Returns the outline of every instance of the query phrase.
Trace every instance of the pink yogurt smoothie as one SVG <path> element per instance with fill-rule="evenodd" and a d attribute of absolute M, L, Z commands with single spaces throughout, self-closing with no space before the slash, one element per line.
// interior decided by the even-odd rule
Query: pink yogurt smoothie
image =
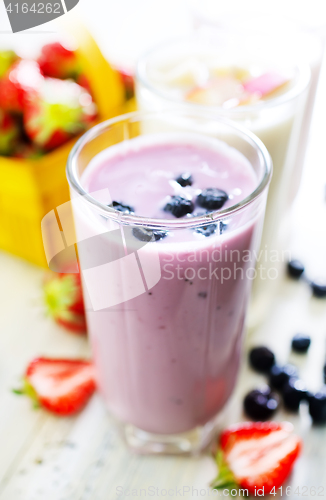
<path fill-rule="evenodd" d="M 260 230 L 263 208 L 250 215 L 238 214 L 210 227 L 208 233 L 193 227 L 167 231 L 164 237 L 147 246 L 149 253 L 153 244 L 159 255 L 162 275 L 157 284 L 146 292 L 122 304 L 93 312 L 88 302 L 87 318 L 100 389 L 111 412 L 121 420 L 148 432 L 163 434 L 172 434 L 191 430 L 208 422 L 220 411 L 232 392 L 238 372 L 245 315 L 251 281 L 245 273 L 255 265 L 252 253 L 259 243 Z M 249 161 L 236 150 L 217 140 L 194 134 L 158 134 L 133 139 L 107 149 L 92 160 L 83 174 L 82 184 L 89 193 L 105 188 L 109 189 L 112 200 L 132 208 L 136 215 L 157 218 L 176 219 L 173 215 L 163 209 L 173 196 L 181 196 L 194 202 L 194 213 L 183 216 L 191 221 L 193 215 L 207 212 L 195 201 L 203 189 L 217 187 L 229 195 L 222 209 L 237 204 L 255 190 L 259 182 Z M 174 179 L 186 172 L 192 175 L 192 185 L 183 187 Z M 105 224 L 105 219 L 98 216 L 99 222 Z M 80 257 L 82 267 L 85 251 Z"/>

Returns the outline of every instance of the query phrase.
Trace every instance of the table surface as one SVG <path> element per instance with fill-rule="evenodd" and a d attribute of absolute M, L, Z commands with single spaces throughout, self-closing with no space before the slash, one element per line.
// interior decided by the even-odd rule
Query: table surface
<path fill-rule="evenodd" d="M 71 334 L 58 327 L 45 315 L 42 297 L 43 271 L 4 253 L 0 253 L 0 474 L 0 500 L 110 500 L 118 497 L 117 493 L 123 489 L 125 494 L 118 498 L 142 497 L 140 490 L 153 485 L 163 497 L 165 489 L 173 488 L 169 497 L 196 498 L 209 496 L 208 485 L 216 473 L 215 464 L 208 453 L 198 457 L 148 457 L 132 455 L 126 448 L 99 395 L 95 395 L 82 413 L 74 418 L 57 418 L 41 410 L 34 410 L 28 398 L 15 396 L 10 390 L 19 384 L 20 378 L 28 362 L 37 355 L 75 357 L 90 356 L 87 340 Z M 312 298 L 307 284 L 294 282 L 284 278 L 264 324 L 246 336 L 246 348 L 261 342 L 272 347 L 281 362 L 291 361 L 297 365 L 303 378 L 312 390 L 316 390 L 322 385 L 322 367 L 326 357 L 326 300 Z M 326 95 L 319 90 L 302 185 L 293 209 L 292 217 L 291 252 L 305 262 L 310 276 L 326 276 L 326 203 L 325 199 L 326 163 L 324 115 L 326 107 Z M 326 427 L 313 428 L 306 407 L 302 407 L 299 416 L 280 411 L 276 418 L 290 420 L 304 440 L 304 451 L 296 466 L 289 483 L 294 488 L 283 495 L 287 498 L 298 498 L 293 489 L 298 486 L 302 497 L 302 487 L 320 487 L 321 496 L 326 496 Z M 264 378 L 252 372 L 244 361 L 242 370 L 232 403 L 224 418 L 231 422 L 242 419 L 241 402 L 244 393 L 264 382 Z M 313 340 L 308 356 L 301 356 L 290 353 L 290 338 L 298 331 L 310 332 Z M 325 64 L 319 89 L 325 88 L 326 76 Z"/>

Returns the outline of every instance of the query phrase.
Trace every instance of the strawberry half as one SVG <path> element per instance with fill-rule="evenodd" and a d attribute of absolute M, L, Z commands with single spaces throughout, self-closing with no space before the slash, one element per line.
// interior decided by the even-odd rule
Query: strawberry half
<path fill-rule="evenodd" d="M 256 77 L 252 78 L 243 84 L 245 91 L 251 94 L 259 94 L 260 97 L 265 97 L 277 90 L 278 90 L 287 83 L 289 82 L 288 78 L 281 74 L 276 72 L 268 72 Z"/>
<path fill-rule="evenodd" d="M 82 360 L 56 359 L 41 357 L 35 359 L 28 365 L 24 380 L 24 389 L 13 391 L 18 394 L 24 394 L 32 398 L 35 404 L 43 407 L 51 412 L 61 416 L 69 416 L 78 412 L 84 407 L 96 388 L 93 363 Z"/>
<path fill-rule="evenodd" d="M 62 144 L 74 136 L 85 130 L 92 122 L 96 115 L 96 107 L 89 93 L 81 86 L 70 80 L 63 81 L 58 79 L 46 78 L 39 92 L 29 94 L 26 100 L 24 110 L 24 121 L 25 131 L 34 144 L 46 150 L 50 150 Z"/>
<path fill-rule="evenodd" d="M 293 425 L 287 422 L 258 422 L 254 423 L 248 422 L 233 426 L 223 432 L 220 439 L 220 449 L 217 454 L 216 460 L 219 468 L 219 474 L 212 484 L 213 489 L 221 489 L 236 487 L 246 490 L 248 494 L 257 495 L 258 489 L 267 495 L 279 488 L 288 477 L 301 450 L 301 439 L 293 433 Z"/>
<path fill-rule="evenodd" d="M 38 59 L 38 62 L 42 72 L 45 76 L 53 78 L 66 79 L 71 78 L 76 79 L 80 73 L 80 65 L 77 57 L 75 51 L 72 50 L 64 46 L 61 43 L 57 42 L 43 46 L 41 53 Z"/>
<path fill-rule="evenodd" d="M 82 293 L 80 274 L 57 274 L 52 278 L 47 280 L 44 286 L 44 293 L 46 306 L 48 312 L 58 324 L 66 328 L 75 333 L 84 334 L 87 329 L 84 303 Z"/>
<path fill-rule="evenodd" d="M 0 108 L 9 112 L 22 113 L 24 108 L 26 96 L 28 94 L 37 92 L 40 88 L 44 79 L 40 72 L 39 66 L 35 61 L 29 60 L 21 60 L 14 64 L 0 80 Z"/>
<path fill-rule="evenodd" d="M 14 118 L 4 111 L 0 109 L 0 155 L 8 156 L 12 154 L 17 146 L 18 145 L 21 134 L 20 126 Z"/>

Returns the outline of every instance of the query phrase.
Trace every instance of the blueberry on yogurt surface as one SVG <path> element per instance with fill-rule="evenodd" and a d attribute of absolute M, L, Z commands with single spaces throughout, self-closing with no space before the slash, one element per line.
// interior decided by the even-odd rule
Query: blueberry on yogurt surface
<path fill-rule="evenodd" d="M 134 213 L 134 211 L 135 211 L 133 207 L 123 204 L 122 202 L 112 201 L 113 202 L 109 205 L 108 206 L 113 208 L 118 211 L 125 213 Z"/>
<path fill-rule="evenodd" d="M 175 179 L 182 187 L 191 186 L 193 183 L 193 179 L 191 174 L 187 172 L 182 174 L 181 174 Z"/>
<path fill-rule="evenodd" d="M 145 228 L 141 227 L 137 227 L 132 229 L 133 236 L 139 240 L 144 242 L 157 241 L 158 241 L 162 239 L 167 236 L 167 231 L 159 230 L 152 230 Z"/>
<path fill-rule="evenodd" d="M 165 212 L 168 212 L 175 216 L 176 218 L 180 218 L 188 214 L 193 212 L 194 208 L 194 205 L 192 201 L 188 199 L 184 198 L 180 196 L 172 196 L 171 198 L 165 206 L 164 209 Z"/>
<path fill-rule="evenodd" d="M 208 210 L 216 210 L 220 209 L 224 205 L 228 198 L 228 196 L 226 192 L 218 188 L 205 188 L 197 197 L 197 203 L 200 207 L 205 208 Z"/>
<path fill-rule="evenodd" d="M 208 237 L 215 233 L 217 229 L 217 224 L 212 223 L 207 225 L 199 227 L 195 230 L 196 232 L 206 237 Z"/>

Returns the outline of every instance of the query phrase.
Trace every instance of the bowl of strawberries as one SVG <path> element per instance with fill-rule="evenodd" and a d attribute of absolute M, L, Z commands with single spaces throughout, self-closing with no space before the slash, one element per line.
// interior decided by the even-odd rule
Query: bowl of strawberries
<path fill-rule="evenodd" d="M 10 252 L 38 265 L 46 265 L 41 233 L 41 221 L 44 215 L 69 199 L 69 192 L 65 174 L 65 165 L 71 148 L 79 135 L 96 123 L 121 113 L 125 103 L 124 87 L 120 76 L 107 62 L 93 38 L 85 28 L 79 26 L 75 33 L 74 48 L 59 40 L 44 44 L 35 57 L 21 57 L 18 50 L 0 50 L 0 248 Z"/>

